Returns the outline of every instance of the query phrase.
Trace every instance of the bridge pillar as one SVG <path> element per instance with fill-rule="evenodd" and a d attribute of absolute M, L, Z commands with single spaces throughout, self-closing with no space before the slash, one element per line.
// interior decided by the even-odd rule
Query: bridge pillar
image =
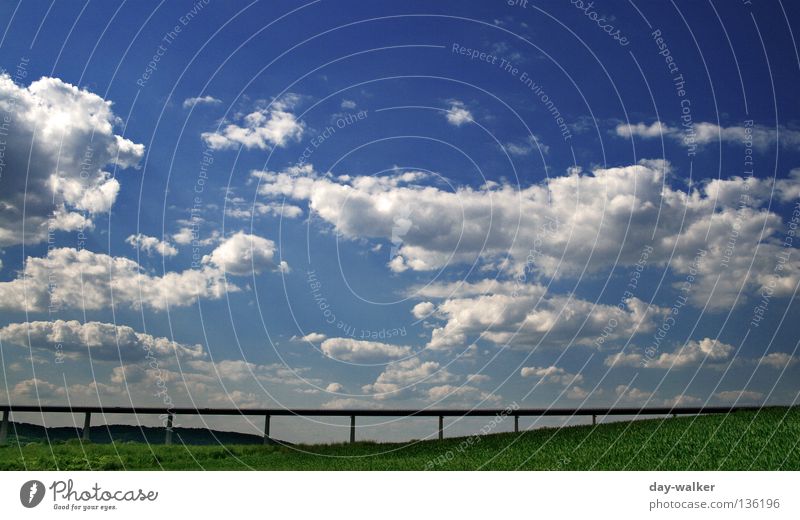
<path fill-rule="evenodd" d="M 165 445 L 172 445 L 173 423 L 173 414 L 169 414 L 167 420 L 166 432 L 165 437 Z"/>
<path fill-rule="evenodd" d="M 82 441 L 90 441 L 90 428 L 91 416 L 91 412 L 86 412 L 85 415 L 84 425 L 82 433 Z"/>
<path fill-rule="evenodd" d="M 264 445 L 269 444 L 270 440 L 270 426 L 271 416 L 266 414 L 265 419 L 264 434 L 263 441 Z"/>
<path fill-rule="evenodd" d="M 593 414 L 592 417 L 592 425 L 595 426 L 596 424 L 596 418 L 597 416 Z"/>
<path fill-rule="evenodd" d="M 9 410 L 4 410 L 2 419 L 2 423 L 0 423 L 0 444 L 4 444 L 7 440 L 8 428 L 10 412 Z"/>
<path fill-rule="evenodd" d="M 355 415 L 351 415 L 350 418 L 350 443 L 354 443 L 355 441 Z"/>
<path fill-rule="evenodd" d="M 517 433 L 519 432 L 519 415 L 514 415 L 514 432 Z"/>
<path fill-rule="evenodd" d="M 443 440 L 443 416 L 440 415 L 438 418 L 438 438 L 439 440 Z"/>

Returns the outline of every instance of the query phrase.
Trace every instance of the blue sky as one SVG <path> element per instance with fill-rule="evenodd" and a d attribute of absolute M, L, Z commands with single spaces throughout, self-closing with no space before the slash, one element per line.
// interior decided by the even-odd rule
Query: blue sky
<path fill-rule="evenodd" d="M 797 395 L 797 308 L 793 301 L 800 278 L 794 231 L 800 218 L 800 116 L 795 94 L 800 62 L 792 32 L 798 9 L 778 3 L 556 2 L 209 2 L 75 3 L 9 2 L 0 7 L 1 107 L 5 116 L 0 183 L 0 342 L 3 365 L 2 400 L 21 402 L 317 407 L 666 405 L 794 403 Z M 324 427 L 308 426 L 308 439 L 325 438 Z"/>

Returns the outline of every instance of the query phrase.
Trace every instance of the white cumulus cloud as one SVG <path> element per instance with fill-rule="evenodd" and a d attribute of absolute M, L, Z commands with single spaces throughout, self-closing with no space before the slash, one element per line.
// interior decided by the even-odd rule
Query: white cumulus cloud
<path fill-rule="evenodd" d="M 328 337 L 324 334 L 315 332 L 310 333 L 305 335 L 301 337 L 295 336 L 291 337 L 293 341 L 301 341 L 313 343 L 320 343 L 324 341 Z"/>
<path fill-rule="evenodd" d="M 626 366 L 665 369 L 674 369 L 697 366 L 701 363 L 716 363 L 729 360 L 735 350 L 734 346 L 709 338 L 705 338 L 699 341 L 691 341 L 671 352 L 663 352 L 649 357 L 644 353 L 636 352 L 620 353 L 609 356 L 605 359 L 606 366 Z"/>
<path fill-rule="evenodd" d="M 325 391 L 331 393 L 337 393 L 342 391 L 344 387 L 340 384 L 335 382 L 332 382 L 326 386 Z"/>
<path fill-rule="evenodd" d="M 739 404 L 750 403 L 761 403 L 765 396 L 762 392 L 745 390 L 731 390 L 729 391 L 723 391 L 715 393 L 714 397 L 720 401 L 726 403 L 735 403 Z"/>
<path fill-rule="evenodd" d="M 225 282 L 223 273 L 218 268 L 188 269 L 181 272 L 168 272 L 161 276 L 147 274 L 139 264 L 130 259 L 70 248 L 57 248 L 49 251 L 45 258 L 28 257 L 21 273 L 13 280 L 0 283 L 0 309 L 38 311 L 56 308 L 95 310 L 111 308 L 112 298 L 116 304 L 134 308 L 147 307 L 158 310 L 167 308 L 191 305 L 201 298 L 214 299 L 222 297 L 226 291 L 238 291 L 236 286 Z"/>
<path fill-rule="evenodd" d="M 682 128 L 669 126 L 659 121 L 649 124 L 644 123 L 628 124 L 623 123 L 616 126 L 615 131 L 617 136 L 629 138 L 633 136 L 646 139 L 659 138 L 667 138 L 688 146 L 693 144 L 704 145 L 715 142 L 736 143 L 741 144 L 747 141 L 751 142 L 753 147 L 762 152 L 779 144 L 789 148 L 796 149 L 800 148 L 800 131 L 781 126 L 775 127 L 769 127 L 757 124 L 746 125 L 721 126 L 715 123 L 703 122 L 696 123 L 690 128 Z"/>
<path fill-rule="evenodd" d="M 323 341 L 321 345 L 321 350 L 328 356 L 337 360 L 357 362 L 379 362 L 403 357 L 411 354 L 411 348 L 407 346 L 402 346 L 394 345 L 378 342 L 358 340 L 350 338 L 330 338 Z"/>
<path fill-rule="evenodd" d="M 431 302 L 422 302 L 417 304 L 413 307 L 412 312 L 413 316 L 418 319 L 423 319 L 431 315 L 435 310 L 435 305 Z"/>
<path fill-rule="evenodd" d="M 533 377 L 537 378 L 544 383 L 553 383 L 562 384 L 566 386 L 573 384 L 580 384 L 583 380 L 583 375 L 568 373 L 562 368 L 554 366 L 546 367 L 523 367 L 520 372 L 522 377 Z"/>
<path fill-rule="evenodd" d="M 798 361 L 798 357 L 791 354 L 786 353 L 774 352 L 761 357 L 758 361 L 759 365 L 767 366 L 774 369 L 781 370 L 797 363 Z"/>
<path fill-rule="evenodd" d="M 546 345 L 563 345 L 567 344 L 592 345 L 602 334 L 604 342 L 654 330 L 657 318 L 664 315 L 665 310 L 632 297 L 619 306 L 598 304 L 567 295 L 551 294 L 543 285 L 524 285 L 518 294 L 508 293 L 514 283 L 483 284 L 486 288 L 495 287 L 500 291 L 463 297 L 448 298 L 437 305 L 436 315 L 444 319 L 444 324 L 433 329 L 428 348 L 435 350 L 462 349 L 478 338 L 502 346 L 508 345 L 520 348 L 533 348 L 541 342 Z"/>
<path fill-rule="evenodd" d="M 259 193 L 266 197 L 307 201 L 309 210 L 347 239 L 393 241 L 393 256 L 387 266 L 394 271 L 429 271 L 449 266 L 479 262 L 517 275 L 527 270 L 530 276 L 564 278 L 602 272 L 616 266 L 635 266 L 647 252 L 647 265 L 662 268 L 668 265 L 678 278 L 693 274 L 692 302 L 712 309 L 730 307 L 743 289 L 739 302 L 769 286 L 773 296 L 789 295 L 800 280 L 800 259 L 790 257 L 777 272 L 774 259 L 783 251 L 777 240 L 785 225 L 781 216 L 765 208 L 773 188 L 769 180 L 735 178 L 706 180 L 688 191 L 671 187 L 667 181 L 672 167 L 665 160 L 643 161 L 635 165 L 596 169 L 590 174 L 575 169 L 563 176 L 550 176 L 544 183 L 521 188 L 510 184 L 490 183 L 478 189 L 466 186 L 448 190 L 424 184 L 425 177 L 326 175 L 317 174 L 309 164 L 281 172 L 253 172 L 259 180 Z M 793 181 L 776 182 L 775 195 L 785 201 L 800 194 Z M 699 250 L 707 252 L 700 266 L 692 265 Z"/>
<path fill-rule="evenodd" d="M 212 132 L 203 132 L 202 138 L 210 148 L 217 150 L 234 148 L 240 146 L 250 149 L 268 150 L 275 147 L 285 147 L 289 141 L 298 141 L 304 132 L 305 124 L 297 120 L 295 115 L 290 111 L 297 100 L 297 96 L 288 96 L 283 99 L 274 101 L 267 107 L 255 110 L 242 118 L 241 124 L 229 123 L 219 130 Z"/>
<path fill-rule="evenodd" d="M 213 265 L 232 275 L 241 276 L 269 270 L 280 270 L 284 271 L 289 268 L 285 262 L 275 263 L 275 243 L 269 239 L 245 233 L 240 231 L 222 241 L 211 253 L 203 258 L 203 263 Z"/>
<path fill-rule="evenodd" d="M 456 381 L 457 377 L 434 361 L 421 361 L 418 356 L 389 364 L 379 376 L 374 383 L 363 386 L 361 390 L 379 400 L 404 398 L 418 393 L 418 385 L 430 385 L 446 383 Z"/>
<path fill-rule="evenodd" d="M 36 321 L 10 324 L 0 328 L 0 338 L 3 342 L 30 348 L 41 351 L 53 352 L 57 345 L 66 357 L 90 356 L 94 359 L 102 361 L 112 361 L 121 359 L 125 361 L 142 361 L 149 355 L 157 357 L 174 356 L 184 359 L 203 359 L 206 355 L 201 344 L 190 345 L 178 343 L 163 337 L 156 337 L 149 334 L 137 332 L 129 326 L 97 322 L 82 323 L 75 320 L 57 320 L 53 321 Z"/>
<path fill-rule="evenodd" d="M 190 97 L 184 100 L 182 105 L 184 109 L 192 108 L 198 105 L 216 105 L 221 103 L 221 100 L 209 95 L 198 97 Z"/>
<path fill-rule="evenodd" d="M 137 166 L 144 155 L 144 146 L 114 133 L 114 129 L 121 121 L 113 113 L 110 102 L 93 93 L 52 77 L 44 77 L 25 87 L 15 84 L 7 74 L 0 74 L 0 108 L 10 120 L 14 130 L 6 137 L 3 169 L 6 173 L 0 177 L 0 247 L 23 243 L 36 243 L 45 240 L 49 229 L 68 231 L 92 228 L 92 216 L 110 211 L 120 190 L 120 182 L 105 168 L 114 165 L 124 168 Z"/>
<path fill-rule="evenodd" d="M 450 103 L 450 107 L 446 113 L 445 113 L 447 121 L 454 126 L 460 126 L 473 120 L 471 112 L 466 109 L 464 103 L 460 101 L 455 100 Z"/>
<path fill-rule="evenodd" d="M 131 235 L 126 239 L 126 243 L 138 248 L 150 255 L 154 253 L 167 257 L 178 255 L 178 250 L 172 245 L 169 242 L 160 240 L 158 238 L 138 233 L 140 234 Z"/>
<path fill-rule="evenodd" d="M 428 390 L 428 400 L 437 404 L 445 401 L 453 403 L 469 403 L 473 406 L 480 404 L 492 404 L 502 401 L 502 396 L 484 391 L 476 387 L 468 385 L 454 386 L 456 385 L 441 385 L 433 387 Z"/>
<path fill-rule="evenodd" d="M 264 238 L 239 232 L 231 236 L 203 258 L 203 267 L 175 272 L 166 272 L 161 276 L 149 274 L 136 261 L 123 257 L 115 257 L 82 249 L 68 248 L 57 248 L 49 250 L 46 257 L 28 257 L 21 272 L 12 281 L 0 282 L 0 309 L 26 310 L 32 312 L 43 311 L 49 308 L 62 308 L 93 310 L 110 308 L 112 300 L 117 304 L 135 308 L 148 307 L 156 310 L 192 305 L 199 299 L 219 299 L 227 292 L 240 291 L 236 285 L 225 280 L 225 274 L 241 276 L 266 270 L 286 271 L 290 267 L 284 262 L 274 264 L 274 242 Z"/>

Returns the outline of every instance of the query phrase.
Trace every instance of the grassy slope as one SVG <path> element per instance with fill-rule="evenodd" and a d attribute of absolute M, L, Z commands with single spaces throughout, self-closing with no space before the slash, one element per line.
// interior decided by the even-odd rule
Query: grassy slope
<path fill-rule="evenodd" d="M 403 444 L 366 443 L 286 447 L 264 446 L 172 446 L 119 443 L 115 445 L 81 444 L 75 441 L 47 445 L 38 443 L 0 447 L 0 470 L 83 469 L 164 469 L 359 470 L 414 470 L 431 469 L 454 470 L 482 469 L 505 470 L 521 469 L 532 470 L 707 470 L 711 469 L 736 470 L 800 469 L 800 408 L 771 408 L 758 412 L 741 412 L 725 416 L 686 417 L 573 427 L 558 429 L 543 429 L 516 434 L 498 434 L 481 437 L 459 438 Z"/>

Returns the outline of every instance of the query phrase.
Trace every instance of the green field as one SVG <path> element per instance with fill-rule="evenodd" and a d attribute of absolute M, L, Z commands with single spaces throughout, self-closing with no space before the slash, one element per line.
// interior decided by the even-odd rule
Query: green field
<path fill-rule="evenodd" d="M 110 444 L 81 443 L 76 440 L 61 441 L 50 444 L 37 442 L 12 442 L 0 448 L 0 470 L 150 470 L 154 469 L 219 470 L 474 470 L 800 470 L 800 408 L 767 408 L 757 412 L 738 412 L 733 414 L 644 420 L 531 431 L 408 443 L 386 444 L 365 442 L 352 444 L 276 446 L 246 445 L 206 446 L 164 445 L 121 442 Z"/>

